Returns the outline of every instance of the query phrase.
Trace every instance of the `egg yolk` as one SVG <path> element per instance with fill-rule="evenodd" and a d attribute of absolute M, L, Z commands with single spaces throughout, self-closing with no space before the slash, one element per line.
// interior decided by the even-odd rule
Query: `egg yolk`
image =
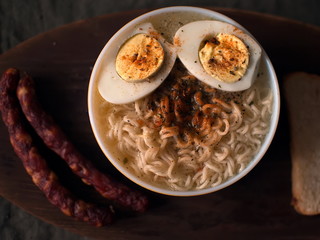
<path fill-rule="evenodd" d="M 128 40 L 120 49 L 116 58 L 116 70 L 119 76 L 124 80 L 130 82 L 135 82 L 147 79 L 149 77 L 150 77 L 159 70 L 163 62 L 164 58 L 164 51 L 161 45 L 157 39 L 146 34 L 137 34 Z"/>
<path fill-rule="evenodd" d="M 237 37 L 233 35 L 224 33 L 220 33 L 215 37 L 205 41 L 205 45 L 203 47 L 199 52 L 199 58 L 202 65 L 204 69 L 208 74 L 217 79 L 223 82 L 229 83 L 233 83 L 240 80 L 244 75 L 248 67 L 249 61 L 249 53 L 248 49 L 244 43 Z"/>

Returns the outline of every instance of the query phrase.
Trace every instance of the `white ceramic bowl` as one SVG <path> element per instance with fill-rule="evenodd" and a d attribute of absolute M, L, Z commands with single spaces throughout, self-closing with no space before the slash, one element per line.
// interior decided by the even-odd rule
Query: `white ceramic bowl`
<path fill-rule="evenodd" d="M 278 82 L 274 69 L 268 57 L 264 51 L 262 52 L 261 64 L 266 65 L 266 70 L 265 74 L 267 74 L 270 82 L 270 86 L 273 94 L 273 112 L 271 117 L 270 128 L 259 151 L 245 169 L 233 177 L 219 185 L 214 187 L 200 190 L 182 191 L 175 191 L 156 187 L 147 182 L 140 179 L 131 172 L 130 172 L 120 163 L 112 152 L 109 145 L 104 142 L 104 132 L 98 120 L 102 116 L 98 116 L 98 105 L 97 100 L 99 93 L 97 88 L 98 74 L 102 67 L 102 60 L 107 48 L 108 44 L 111 44 L 114 38 L 112 37 L 101 52 L 95 64 L 91 75 L 88 92 L 88 106 L 90 122 L 96 139 L 103 152 L 110 162 L 125 176 L 137 184 L 145 188 L 158 193 L 175 196 L 195 196 L 214 192 L 224 188 L 238 181 L 254 168 L 264 155 L 271 143 L 277 128 L 280 110 L 280 98 Z M 218 20 L 232 24 L 252 36 L 246 29 L 233 20 L 221 14 L 211 10 L 194 7 L 176 6 L 178 7 L 169 7 L 156 10 L 144 14 L 129 22 L 117 32 L 114 36 L 118 35 L 141 22 L 151 18 L 160 16 L 164 14 L 179 12 L 184 12 L 198 14 L 205 17 L 205 18 Z"/>

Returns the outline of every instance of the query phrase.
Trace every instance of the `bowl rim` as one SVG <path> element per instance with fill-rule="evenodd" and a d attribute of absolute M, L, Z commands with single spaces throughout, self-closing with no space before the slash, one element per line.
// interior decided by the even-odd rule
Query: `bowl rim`
<path fill-rule="evenodd" d="M 88 95 L 87 99 L 88 103 L 88 111 L 90 124 L 97 142 L 103 153 L 116 169 L 133 182 L 151 191 L 161 194 L 173 196 L 178 196 L 182 197 L 202 195 L 215 192 L 225 188 L 235 183 L 248 174 L 261 160 L 267 151 L 275 135 L 280 115 L 280 93 L 278 81 L 274 68 L 268 56 L 265 52 L 263 48 L 250 32 L 234 20 L 216 11 L 198 7 L 186 6 L 174 6 L 156 9 L 143 14 L 130 21 L 122 27 L 109 39 L 99 55 L 94 65 L 90 78 L 88 90 Z M 178 11 L 185 11 L 207 15 L 221 21 L 227 22 L 234 25 L 253 37 L 260 46 L 262 51 L 261 61 L 265 61 L 266 67 L 270 76 L 270 83 L 273 94 L 273 104 L 269 130 L 258 152 L 245 168 L 244 170 L 220 184 L 214 187 L 199 190 L 179 191 L 170 190 L 158 187 L 138 178 L 124 167 L 114 156 L 106 146 L 107 144 L 103 141 L 102 137 L 99 133 L 97 123 L 94 116 L 94 103 L 93 99 L 94 95 L 94 87 L 96 86 L 97 76 L 104 53 L 106 51 L 108 43 L 117 37 L 123 31 L 127 28 L 131 27 L 151 16 Z"/>

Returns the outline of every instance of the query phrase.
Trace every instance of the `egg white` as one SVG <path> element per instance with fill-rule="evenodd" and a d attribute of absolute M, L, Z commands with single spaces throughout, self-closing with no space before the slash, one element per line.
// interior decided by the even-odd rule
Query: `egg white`
<path fill-rule="evenodd" d="M 203 21 L 197 21 L 189 23 L 181 27 L 176 33 L 174 38 L 178 56 L 181 61 L 190 73 L 194 75 L 196 78 L 213 87 L 219 89 L 226 91 L 239 91 L 247 89 L 252 85 L 256 77 L 259 66 L 262 51 L 261 48 L 255 40 L 247 34 L 233 25 L 224 22 L 216 21 L 207 20 Z M 204 40 L 217 35 L 217 34 L 221 33 L 233 34 L 239 38 L 248 46 L 250 54 L 248 67 L 243 77 L 239 81 L 232 83 L 227 83 L 219 80 L 213 77 L 206 72 L 201 64 L 199 57 L 199 50 L 201 44 Z"/>
<path fill-rule="evenodd" d="M 155 90 L 168 76 L 176 60 L 176 50 L 174 46 L 168 42 L 156 31 L 151 23 L 144 23 L 131 28 L 114 35 L 106 45 L 102 51 L 103 57 L 99 67 L 99 76 L 98 89 L 101 96 L 108 102 L 116 104 L 124 104 L 132 102 L 146 96 Z M 158 71 L 150 77 L 140 82 L 130 83 L 132 82 L 127 82 L 120 77 L 116 71 L 115 62 L 116 57 L 121 46 L 131 37 L 140 33 L 148 34 L 157 39 L 163 47 L 165 54 L 164 62 Z"/>

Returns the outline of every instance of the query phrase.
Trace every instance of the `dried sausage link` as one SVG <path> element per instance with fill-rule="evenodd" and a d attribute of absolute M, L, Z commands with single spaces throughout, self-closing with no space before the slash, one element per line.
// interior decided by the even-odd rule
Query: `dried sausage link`
<path fill-rule="evenodd" d="M 127 208 L 131 208 L 132 210 L 142 212 L 146 210 L 148 203 L 146 196 L 142 195 L 140 192 L 132 190 L 126 186 L 113 180 L 107 175 L 98 170 L 91 162 L 82 155 L 79 152 L 67 137 L 61 129 L 54 121 L 52 117 L 43 110 L 37 99 L 34 86 L 34 82 L 32 78 L 26 75 L 19 82 L 17 91 L 17 95 L 24 113 L 30 123 L 47 146 L 50 148 L 64 159 L 75 174 L 79 176 L 86 184 L 91 185 L 104 197 L 113 201 L 118 204 Z"/>
<path fill-rule="evenodd" d="M 87 203 L 77 198 L 68 190 L 60 184 L 57 177 L 49 168 L 44 158 L 39 152 L 37 147 L 34 142 L 25 125 L 26 121 L 20 108 L 18 100 L 16 96 L 16 90 L 19 79 L 19 72 L 15 69 L 9 69 L 3 73 L 0 83 L 0 108 L 3 120 L 8 129 L 10 140 L 14 150 L 22 161 L 27 173 L 31 176 L 34 183 L 45 195 L 50 202 L 59 208 L 64 214 L 89 223 L 98 226 L 106 225 L 112 221 L 113 214 L 109 208 L 102 208 L 92 204 Z"/>

